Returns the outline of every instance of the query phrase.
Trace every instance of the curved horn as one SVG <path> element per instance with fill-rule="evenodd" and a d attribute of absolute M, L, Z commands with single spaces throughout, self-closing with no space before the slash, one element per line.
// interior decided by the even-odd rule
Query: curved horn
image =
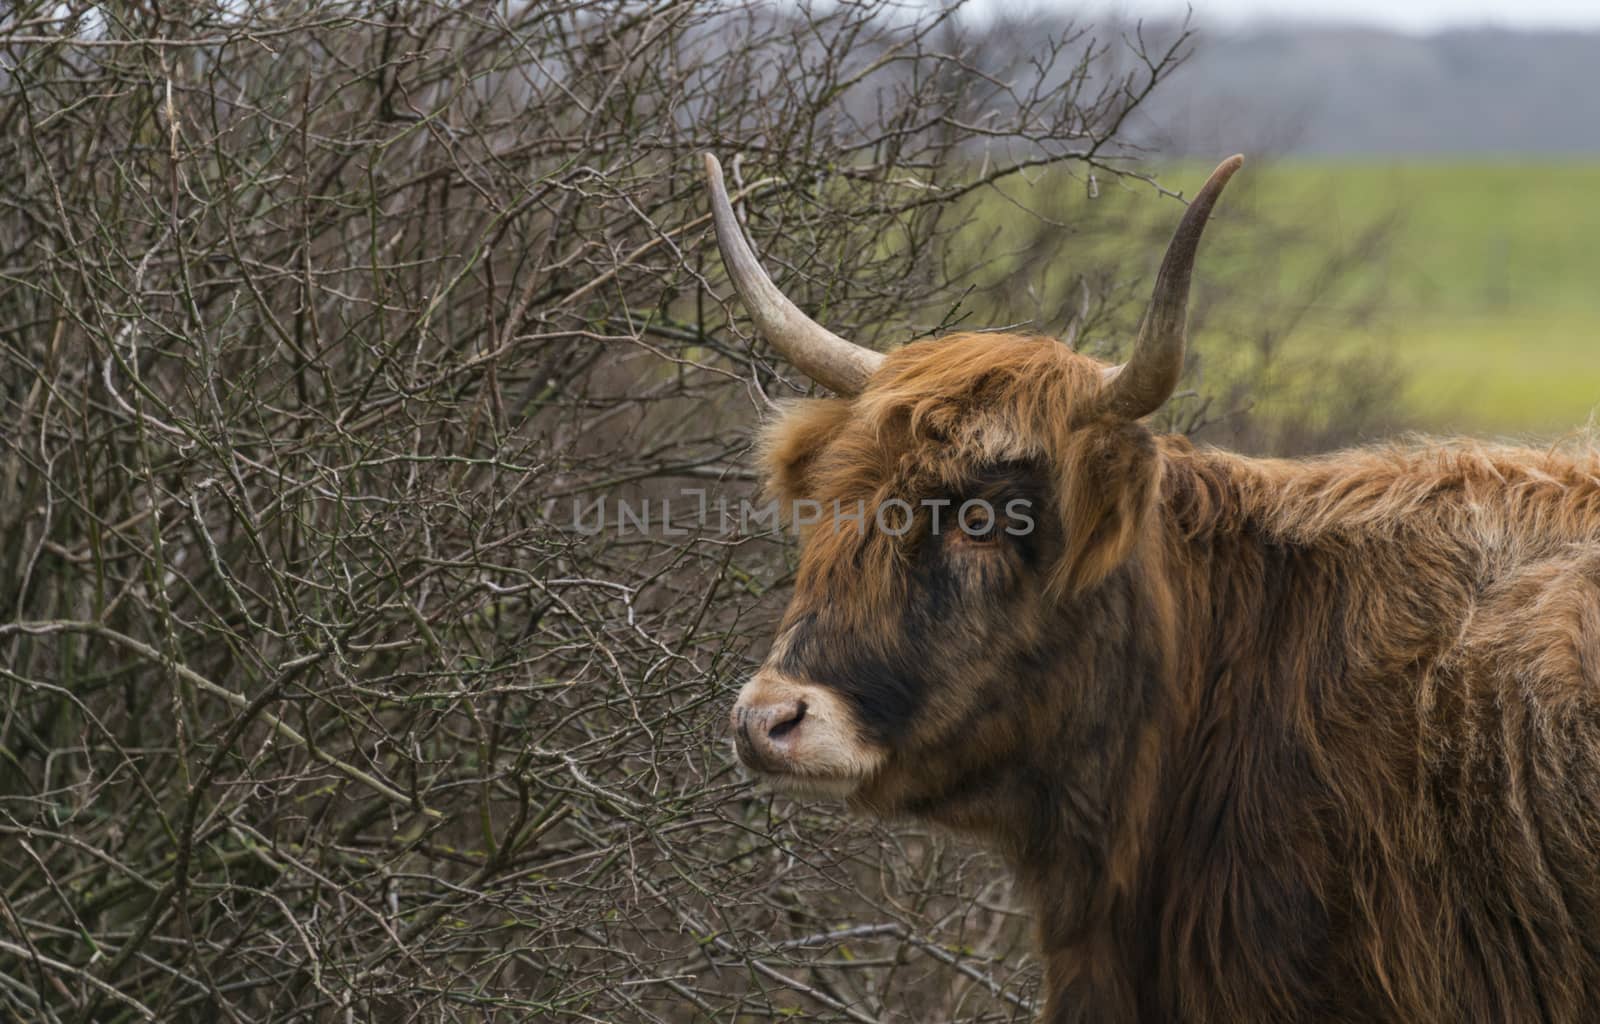
<path fill-rule="evenodd" d="M 884 359 L 882 354 L 845 340 L 813 321 L 781 293 L 757 261 L 740 228 L 726 192 L 720 163 L 707 152 L 704 161 L 718 244 L 729 277 L 761 334 L 802 372 L 837 393 L 847 396 L 858 394 Z"/>
<path fill-rule="evenodd" d="M 1127 363 L 1106 370 L 1104 400 L 1112 413 L 1127 419 L 1136 419 L 1156 411 L 1172 394 L 1183 368 L 1188 293 L 1196 252 L 1209 215 L 1224 186 L 1243 163 L 1242 155 L 1235 155 L 1220 163 L 1189 205 L 1173 237 L 1158 272 L 1153 295 Z"/>

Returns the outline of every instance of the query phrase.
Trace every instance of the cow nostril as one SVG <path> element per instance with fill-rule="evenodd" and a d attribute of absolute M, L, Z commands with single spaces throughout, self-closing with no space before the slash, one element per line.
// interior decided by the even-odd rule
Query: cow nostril
<path fill-rule="evenodd" d="M 806 715 L 807 707 L 805 701 L 796 701 L 791 707 L 786 715 L 782 712 L 774 716 L 774 721 L 768 726 L 768 735 L 772 740 L 780 739 L 798 727 Z"/>

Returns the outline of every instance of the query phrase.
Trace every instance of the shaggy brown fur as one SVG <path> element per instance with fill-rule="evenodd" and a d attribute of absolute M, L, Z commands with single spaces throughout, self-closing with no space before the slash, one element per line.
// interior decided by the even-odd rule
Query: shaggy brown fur
<path fill-rule="evenodd" d="M 1037 910 L 1050 1021 L 1600 1021 L 1600 457 L 1593 449 L 1540 451 L 1460 442 L 1370 449 L 1305 461 L 1258 460 L 1203 448 L 1095 414 L 1101 366 L 1046 338 L 965 334 L 895 352 L 858 398 L 801 403 L 770 432 L 766 456 L 776 494 L 850 506 L 897 497 L 1029 497 L 1037 524 L 1027 536 L 984 543 L 919 527 L 903 538 L 820 525 L 805 538 L 797 589 L 773 653 L 782 671 L 840 691 L 890 760 L 851 800 L 864 811 L 926 816 L 997 845 L 1013 862 Z"/>

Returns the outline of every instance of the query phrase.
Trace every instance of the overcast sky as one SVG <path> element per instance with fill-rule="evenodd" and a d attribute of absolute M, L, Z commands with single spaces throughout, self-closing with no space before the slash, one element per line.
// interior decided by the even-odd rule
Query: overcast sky
<path fill-rule="evenodd" d="M 1427 32 L 1441 29 L 1490 25 L 1511 28 L 1539 29 L 1562 28 L 1600 30 L 1600 0 L 1192 0 L 1197 20 L 1230 23 L 1265 18 L 1368 23 L 1408 32 Z M 1181 14 L 1185 6 L 1182 0 L 1117 0 L 1105 6 L 1141 15 Z M 1009 0 L 989 0 L 1000 5 L 1009 5 Z"/>

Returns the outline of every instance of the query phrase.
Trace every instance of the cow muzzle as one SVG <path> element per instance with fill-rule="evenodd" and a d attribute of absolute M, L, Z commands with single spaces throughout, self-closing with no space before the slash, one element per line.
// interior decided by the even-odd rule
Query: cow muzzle
<path fill-rule="evenodd" d="M 880 746 L 865 739 L 855 715 L 845 701 L 825 687 L 792 679 L 776 671 L 763 669 L 743 687 L 729 717 L 736 751 L 741 762 L 759 777 L 784 790 L 831 796 L 848 796 L 880 768 L 887 754 Z"/>
<path fill-rule="evenodd" d="M 790 699 L 771 704 L 748 706 L 736 706 L 734 714 L 734 733 L 736 747 L 741 761 L 753 769 L 771 773 L 780 773 L 787 770 L 792 751 L 798 746 L 798 735 L 809 705 L 802 699 Z"/>

